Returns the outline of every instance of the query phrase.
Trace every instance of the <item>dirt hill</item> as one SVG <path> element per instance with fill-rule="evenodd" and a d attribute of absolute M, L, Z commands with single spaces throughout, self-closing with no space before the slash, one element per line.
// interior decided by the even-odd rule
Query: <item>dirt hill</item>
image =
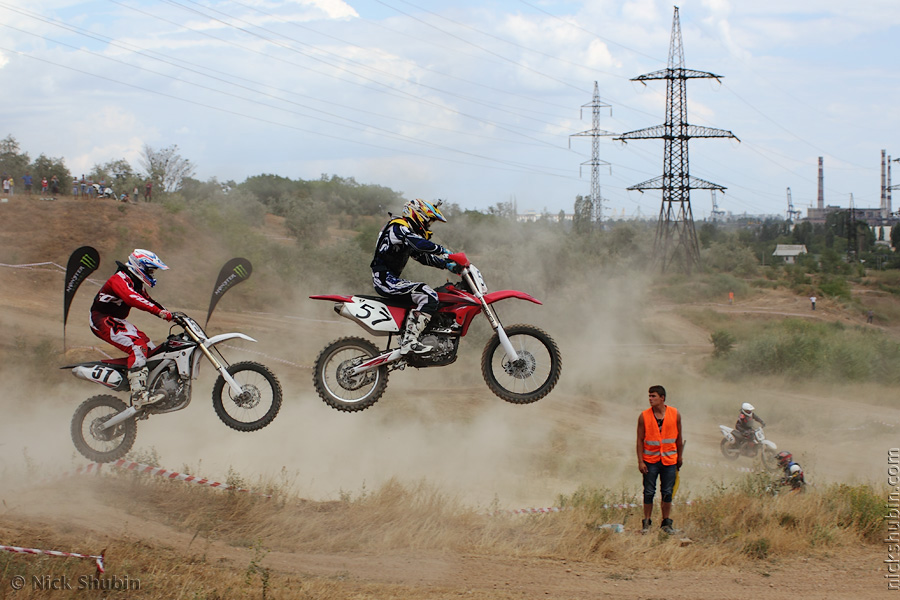
<path fill-rule="evenodd" d="M 258 360 L 274 368 L 285 390 L 285 405 L 274 423 L 258 433 L 242 434 L 223 427 L 208 404 L 213 381 L 208 369 L 195 384 L 194 402 L 181 413 L 156 416 L 139 424 L 135 460 L 152 458 L 164 467 L 257 488 L 285 481 L 291 497 L 303 497 L 299 516 L 240 502 L 205 514 L 196 511 L 221 502 L 197 493 L 125 485 L 118 479 L 61 479 L 60 475 L 85 464 L 74 452 L 67 428 L 77 403 L 101 390 L 56 368 L 68 361 L 111 352 L 86 330 L 85 313 L 96 286 L 79 291 L 66 330 L 66 354 L 62 337 L 62 266 L 76 246 L 96 246 L 104 260 L 97 279 L 112 273 L 112 261 L 136 247 L 155 249 L 172 268 L 155 292 L 159 298 L 202 316 L 217 269 L 231 256 L 213 236 L 195 227 L 187 213 L 171 213 L 159 205 L 124 205 L 108 200 L 14 198 L 0 205 L 0 363 L 7 416 L 0 425 L 3 511 L 0 515 L 0 544 L 61 549 L 109 548 L 109 571 L 153 579 L 157 585 L 147 598 L 192 597 L 225 598 L 260 597 L 260 564 L 270 578 L 262 597 L 471 598 L 739 598 L 760 594 L 773 598 L 876 598 L 885 591 L 882 547 L 823 540 L 821 548 L 765 560 L 717 557 L 717 548 L 701 538 L 681 547 L 679 541 L 633 536 L 638 510 L 625 511 L 627 537 L 598 555 L 545 540 L 587 535 L 583 521 L 552 521 L 553 515 L 507 517 L 484 525 L 489 511 L 556 507 L 560 497 L 586 484 L 632 500 L 640 489 L 634 454 L 635 419 L 646 406 L 646 387 L 662 382 L 684 416 L 687 460 L 679 494 L 684 501 L 744 478 L 750 460 L 732 463 L 720 457 L 718 424 L 733 424 L 741 401 L 752 401 L 767 420 L 769 437 L 795 454 L 815 484 L 884 484 L 888 448 L 895 447 L 900 419 L 895 390 L 875 385 L 856 386 L 768 379 L 734 382 L 714 380 L 703 374 L 712 349 L 707 328 L 683 317 L 683 306 L 634 300 L 642 290 L 598 288 L 598 296 L 574 311 L 547 298 L 544 306 L 509 309 L 526 322 L 537 322 L 557 339 L 563 353 L 563 378 L 555 392 L 532 406 L 512 406 L 491 395 L 479 373 L 480 344 L 466 337 L 458 364 L 441 370 L 392 372 L 387 393 L 377 405 L 361 414 L 341 414 L 325 406 L 313 391 L 310 368 L 319 349 L 337 337 L 364 333 L 336 317 L 327 303 L 268 304 L 271 310 L 258 310 L 264 290 L 251 287 L 220 305 L 213 322 L 216 331 L 242 331 L 259 342 L 235 344 L 233 359 Z M 859 323 L 859 315 L 823 300 L 813 315 L 807 300 L 782 291 L 763 291 L 734 305 L 707 303 L 695 308 L 736 313 L 751 321 L 795 317 Z M 424 480 L 452 498 L 447 509 L 425 491 L 410 499 L 390 482 L 413 487 Z M 166 334 L 166 325 L 144 314 L 133 319 L 157 340 Z M 281 223 L 271 217 L 261 233 L 277 243 L 286 243 Z M 57 573 L 51 558 L 26 568 L 28 556 L 12 566 Z M 346 499 L 372 499 L 371 512 L 354 513 Z M 675 511 L 676 526 L 690 508 L 679 504 Z M 308 529 L 325 515 L 334 515 L 319 529 Z M 267 514 L 264 526 L 251 516 L 256 510 Z M 195 494 L 175 507 L 177 494 Z"/>

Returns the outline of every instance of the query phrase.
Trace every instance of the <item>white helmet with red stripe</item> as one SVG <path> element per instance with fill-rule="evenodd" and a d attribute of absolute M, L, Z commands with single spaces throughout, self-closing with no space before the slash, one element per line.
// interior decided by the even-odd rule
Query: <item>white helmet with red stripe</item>
<path fill-rule="evenodd" d="M 156 280 L 153 275 L 157 269 L 168 270 L 168 267 L 159 258 L 156 254 L 150 251 L 141 249 L 136 249 L 129 255 L 126 267 L 135 275 L 152 288 L 156 285 Z"/>

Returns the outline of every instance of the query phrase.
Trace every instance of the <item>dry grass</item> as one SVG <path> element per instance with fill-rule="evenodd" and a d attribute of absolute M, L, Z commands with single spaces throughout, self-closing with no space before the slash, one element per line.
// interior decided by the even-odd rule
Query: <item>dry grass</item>
<path fill-rule="evenodd" d="M 774 563 L 789 557 L 821 555 L 844 547 L 877 544 L 883 532 L 883 499 L 887 496 L 869 486 L 834 485 L 802 494 L 767 494 L 763 475 L 750 475 L 731 486 L 714 489 L 686 506 L 677 506 L 676 525 L 689 533 L 692 544 L 681 547 L 680 536 L 636 535 L 640 508 L 604 508 L 622 501 L 621 494 L 584 488 L 561 500 L 568 510 L 544 515 L 488 515 L 465 506 L 424 482 L 405 485 L 393 480 L 376 490 L 328 502 L 313 502 L 296 497 L 279 482 L 267 486 L 274 498 L 206 488 L 127 473 L 95 479 L 72 479 L 57 488 L 41 491 L 43 502 L 72 501 L 124 508 L 142 524 L 139 539 L 104 539 L 99 532 L 82 529 L 77 523 L 55 528 L 44 523 L 0 516 L 0 536 L 8 544 L 49 549 L 107 548 L 108 573 L 141 581 L 143 598 L 421 598 L 421 588 L 353 581 L 340 574 L 310 576 L 271 566 L 270 552 L 283 557 L 409 554 L 428 553 L 440 556 L 480 556 L 487 560 L 533 558 L 615 565 L 616 573 L 634 572 L 645 567 L 700 570 L 725 566 Z M 19 574 L 29 581 L 36 575 L 68 576 L 72 582 L 91 571 L 88 561 L 0 554 L 0 576 L 5 582 Z M 154 528 L 191 535 L 188 544 L 153 533 Z M 221 553 L 231 547 L 239 563 L 211 559 L 213 546 Z M 48 598 L 51 592 L 25 588 L 15 598 Z M 458 590 L 431 588 L 428 598 L 458 596 Z M 620 534 L 596 526 L 625 521 L 626 531 Z M 52 591 L 52 598 L 80 597 L 77 590 L 69 592 Z M 476 591 L 472 598 L 502 598 L 507 596 Z"/>

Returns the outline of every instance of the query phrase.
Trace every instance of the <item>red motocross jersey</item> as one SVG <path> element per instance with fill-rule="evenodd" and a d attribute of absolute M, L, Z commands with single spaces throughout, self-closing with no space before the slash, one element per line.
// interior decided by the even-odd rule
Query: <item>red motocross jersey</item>
<path fill-rule="evenodd" d="M 135 280 L 123 265 L 119 262 L 120 267 L 118 271 L 108 279 L 95 297 L 91 309 L 91 314 L 96 313 L 121 319 L 127 318 L 132 307 L 149 312 L 157 316 L 165 309 L 150 297 L 144 289 L 143 282 Z"/>

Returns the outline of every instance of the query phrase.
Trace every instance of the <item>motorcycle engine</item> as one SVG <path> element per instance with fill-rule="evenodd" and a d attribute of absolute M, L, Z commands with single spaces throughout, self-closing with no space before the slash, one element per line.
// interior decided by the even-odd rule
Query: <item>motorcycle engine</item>
<path fill-rule="evenodd" d="M 168 366 L 153 382 L 148 391 L 151 396 L 157 394 L 161 393 L 165 394 L 165 398 L 154 405 L 158 412 L 179 408 L 181 407 L 185 400 L 185 385 L 180 381 L 177 370 L 174 363 Z"/>
<path fill-rule="evenodd" d="M 457 357 L 457 351 L 459 340 L 459 336 L 453 336 L 434 331 L 427 331 L 418 339 L 422 343 L 433 348 L 428 354 L 409 356 L 407 360 L 410 365 L 416 367 L 441 366 L 448 365 L 454 362 Z"/>

